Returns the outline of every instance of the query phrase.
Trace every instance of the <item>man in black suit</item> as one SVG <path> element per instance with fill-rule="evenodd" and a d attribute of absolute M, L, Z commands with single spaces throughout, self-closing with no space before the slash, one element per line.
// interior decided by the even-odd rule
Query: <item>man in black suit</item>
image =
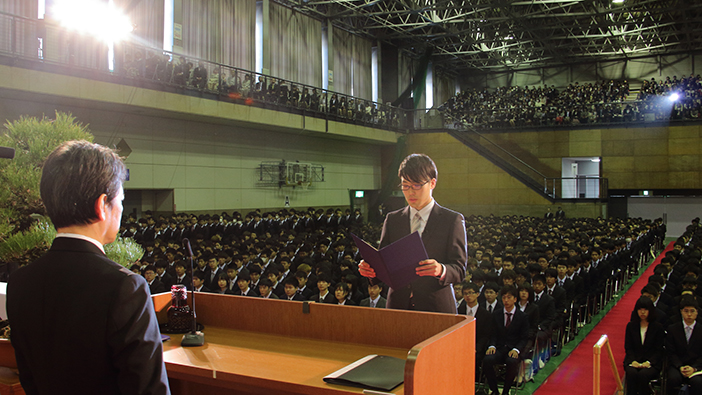
<path fill-rule="evenodd" d="M 668 371 L 667 394 L 673 394 L 677 393 L 676 389 L 684 383 L 690 384 L 690 394 L 695 395 L 702 394 L 702 376 L 689 377 L 694 373 L 702 369 L 702 327 L 696 327 L 699 306 L 696 300 L 689 296 L 685 296 L 680 303 L 680 309 L 682 320 L 668 327 L 665 342 L 665 348 L 668 355 L 669 366 Z"/>
<path fill-rule="evenodd" d="M 181 284 L 185 286 L 188 291 L 192 290 L 192 280 L 190 276 L 186 272 L 185 262 L 181 260 L 174 263 L 175 271 L 175 275 L 173 279 L 173 284 Z"/>
<path fill-rule="evenodd" d="M 329 288 L 331 284 L 331 277 L 326 273 L 321 273 L 317 280 L 317 285 L 319 292 L 311 297 L 309 300 L 315 302 L 322 303 L 326 303 L 333 304 L 337 302 L 334 296 L 334 293 L 329 291 Z"/>
<path fill-rule="evenodd" d="M 49 251 L 38 260 L 17 270 L 8 284 L 7 314 L 12 321 L 12 340 L 22 385 L 27 394 L 102 394 L 133 393 L 170 394 L 159 329 L 146 281 L 105 256 L 103 245 L 113 242 L 119 230 L 122 213 L 123 187 L 126 169 L 116 153 L 105 147 L 84 141 L 69 141 L 56 148 L 44 162 L 40 190 L 45 208 L 58 233 Z M 59 298 L 55 292 L 43 292 L 55 288 L 57 284 L 72 284 L 61 289 Z"/>
<path fill-rule="evenodd" d="M 279 299 L 285 300 L 296 301 L 302 301 L 306 300 L 298 291 L 298 282 L 296 278 L 292 277 L 284 280 L 284 296 Z"/>
<path fill-rule="evenodd" d="M 531 280 L 535 295 L 535 303 L 539 308 L 539 319 L 537 337 L 537 343 L 541 349 L 547 344 L 547 340 L 551 338 L 557 317 L 554 298 L 545 291 L 546 285 L 546 281 L 544 275 L 537 275 Z"/>
<path fill-rule="evenodd" d="M 487 312 L 484 308 L 479 305 L 478 300 L 480 293 L 480 289 L 477 284 L 470 282 L 463 282 L 462 293 L 463 300 L 458 308 L 458 314 L 464 314 L 475 317 L 476 321 L 476 345 L 475 349 L 476 357 L 476 368 L 482 365 L 483 359 L 486 353 L 488 343 L 490 339 L 493 329 L 493 320 L 491 314 Z"/>
<path fill-rule="evenodd" d="M 369 297 L 361 300 L 359 305 L 365 307 L 386 308 L 386 299 L 380 295 L 385 285 L 381 282 L 377 283 L 368 285 L 368 293 Z"/>
<path fill-rule="evenodd" d="M 386 217 L 381 236 L 380 249 L 415 231 L 421 236 L 429 259 L 419 262 L 415 273 L 420 277 L 408 285 L 398 289 L 389 288 L 387 300 L 387 308 L 439 312 L 454 314 L 457 312 L 454 293 L 450 284 L 464 281 L 467 259 L 466 232 L 463 215 L 442 207 L 433 200 L 432 193 L 437 183 L 438 171 L 435 164 L 428 156 L 421 154 L 412 154 L 405 158 L 399 168 L 398 175 L 401 181 L 401 188 L 408 204 L 405 208 L 389 213 Z M 360 261 L 359 268 L 360 275 L 375 279 L 375 271 L 364 261 Z"/>
<path fill-rule="evenodd" d="M 483 370 L 493 395 L 498 393 L 497 381 L 494 366 L 498 364 L 506 364 L 506 371 L 502 395 L 507 395 L 517 375 L 522 352 L 528 341 L 529 327 L 527 315 L 515 306 L 519 293 L 514 286 L 505 286 L 501 289 L 503 309 L 494 311 L 492 315 L 493 321 L 493 328 L 491 339 L 483 363 Z"/>
<path fill-rule="evenodd" d="M 144 277 L 149 287 L 151 295 L 166 292 L 166 289 L 163 283 L 157 278 L 155 265 L 148 265 L 144 270 Z"/>

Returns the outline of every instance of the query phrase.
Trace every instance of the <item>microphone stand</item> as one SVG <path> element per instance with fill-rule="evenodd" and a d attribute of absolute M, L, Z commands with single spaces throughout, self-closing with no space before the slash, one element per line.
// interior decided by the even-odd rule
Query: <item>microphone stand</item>
<path fill-rule="evenodd" d="M 194 274 L 193 265 L 193 254 L 189 240 L 185 237 L 182 241 L 184 247 L 189 256 L 191 271 L 191 290 L 192 312 L 193 323 L 191 332 L 184 335 L 181 344 L 182 347 L 195 347 L 204 345 L 204 334 L 197 330 L 195 303 L 195 293 L 193 275 Z"/>

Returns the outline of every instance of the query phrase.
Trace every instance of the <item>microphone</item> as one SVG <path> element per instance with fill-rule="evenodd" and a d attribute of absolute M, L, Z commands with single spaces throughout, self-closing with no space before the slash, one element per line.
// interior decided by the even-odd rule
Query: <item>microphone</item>
<path fill-rule="evenodd" d="M 189 239 L 185 238 L 182 241 L 183 246 L 189 256 L 191 272 L 191 290 L 192 312 L 192 329 L 190 333 L 184 335 L 181 344 L 182 347 L 189 347 L 204 346 L 204 334 L 197 330 L 195 303 L 195 292 L 193 276 L 194 275 L 193 264 L 193 254 Z"/>
<path fill-rule="evenodd" d="M 11 159 L 13 159 L 15 155 L 15 150 L 14 148 L 4 147 L 0 147 L 0 158 Z"/>

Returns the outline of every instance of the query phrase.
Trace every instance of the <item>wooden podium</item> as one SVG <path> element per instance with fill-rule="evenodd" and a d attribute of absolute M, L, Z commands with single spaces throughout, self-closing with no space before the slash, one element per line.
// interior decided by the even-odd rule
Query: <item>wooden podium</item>
<path fill-rule="evenodd" d="M 462 392 L 472 393 L 474 388 L 475 323 L 473 318 L 467 316 L 297 302 L 226 295 L 197 293 L 196 300 L 198 322 L 204 325 L 205 346 L 186 348 L 180 346 L 182 335 L 171 335 L 171 340 L 164 342 L 164 357 L 173 394 L 265 394 L 288 395 L 293 394 L 318 395 L 361 394 L 363 389 L 324 383 L 323 377 L 369 354 L 387 355 L 405 359 L 404 384 L 396 388 L 392 394 L 429 395 Z M 170 305 L 170 292 L 152 296 L 160 323 L 167 321 L 166 311 Z"/>

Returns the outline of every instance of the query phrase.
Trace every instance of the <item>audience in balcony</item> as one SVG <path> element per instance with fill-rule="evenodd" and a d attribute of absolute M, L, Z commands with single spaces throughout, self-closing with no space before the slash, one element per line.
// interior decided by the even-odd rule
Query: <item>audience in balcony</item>
<path fill-rule="evenodd" d="M 630 100 L 629 84 L 626 80 L 620 81 L 611 80 L 585 84 L 573 83 L 560 90 L 555 87 L 499 87 L 494 90 L 484 89 L 472 89 L 459 93 L 440 106 L 439 110 L 446 114 L 451 127 L 468 126 L 480 129 L 569 125 L 597 123 L 640 122 L 648 120 L 685 119 L 699 119 L 702 108 L 702 80 L 700 76 L 691 75 L 680 80 L 674 76 L 672 80 L 668 77 L 662 81 L 644 81 L 636 100 Z M 672 93 L 677 93 L 680 98 L 674 102 L 666 100 Z"/>

